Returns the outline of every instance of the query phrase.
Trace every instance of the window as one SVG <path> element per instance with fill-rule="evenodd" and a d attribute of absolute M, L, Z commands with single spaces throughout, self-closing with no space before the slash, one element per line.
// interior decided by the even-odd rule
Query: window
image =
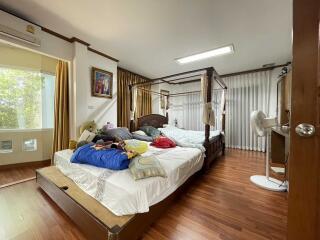
<path fill-rule="evenodd" d="M 10 140 L 3 140 L 5 141 L 0 141 L 0 153 L 11 153 L 13 151 L 12 146 L 12 141 Z"/>
<path fill-rule="evenodd" d="M 23 148 L 22 146 L 23 151 L 36 151 L 37 149 L 37 140 L 35 139 L 25 139 L 23 142 Z"/>
<path fill-rule="evenodd" d="M 35 71 L 11 68 L 0 67 L 0 129 L 30 129 L 49 128 L 53 128 L 54 100 L 54 84 L 55 76 Z"/>

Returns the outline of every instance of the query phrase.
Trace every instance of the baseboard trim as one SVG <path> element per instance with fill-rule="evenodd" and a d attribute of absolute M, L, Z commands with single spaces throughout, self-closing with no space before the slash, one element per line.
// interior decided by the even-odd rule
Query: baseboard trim
<path fill-rule="evenodd" d="M 47 160 L 37 161 L 31 162 L 27 162 L 11 164 L 5 165 L 0 165 L 0 170 L 4 170 L 13 168 L 26 167 L 32 167 L 41 166 L 47 164 L 49 166 L 51 164 L 51 160 L 49 159 Z"/>
<path fill-rule="evenodd" d="M 0 189 L 12 186 L 18 184 L 33 180 L 37 179 L 35 178 L 37 177 L 30 177 L 32 178 L 28 178 L 21 180 L 17 181 L 6 184 L 0 185 Z"/>

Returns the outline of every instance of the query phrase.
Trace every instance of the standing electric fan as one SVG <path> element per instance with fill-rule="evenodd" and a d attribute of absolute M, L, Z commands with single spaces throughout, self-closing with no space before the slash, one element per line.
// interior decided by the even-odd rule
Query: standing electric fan
<path fill-rule="evenodd" d="M 266 136 L 266 172 L 265 176 L 261 175 L 255 175 L 250 177 L 251 182 L 252 182 L 256 185 L 262 188 L 273 191 L 286 191 L 287 189 L 286 185 L 282 182 L 269 176 L 269 145 L 270 131 L 271 127 L 276 126 L 277 122 L 277 118 L 267 118 L 265 114 L 261 111 L 253 111 L 251 114 L 251 126 L 254 132 L 260 137 Z"/>

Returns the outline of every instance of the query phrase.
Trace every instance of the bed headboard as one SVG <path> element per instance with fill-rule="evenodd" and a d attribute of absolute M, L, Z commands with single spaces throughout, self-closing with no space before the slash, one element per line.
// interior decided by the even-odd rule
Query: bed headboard
<path fill-rule="evenodd" d="M 164 124 L 168 124 L 168 118 L 165 116 L 158 114 L 150 114 L 148 115 L 143 116 L 139 118 L 138 117 L 137 127 L 138 129 L 143 126 L 152 126 L 156 128 L 162 128 Z"/>

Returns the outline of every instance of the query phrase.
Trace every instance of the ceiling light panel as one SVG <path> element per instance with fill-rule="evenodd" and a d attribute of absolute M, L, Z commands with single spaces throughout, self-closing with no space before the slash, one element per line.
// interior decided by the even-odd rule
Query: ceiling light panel
<path fill-rule="evenodd" d="M 226 46 L 218 48 L 204 52 L 196 54 L 189 56 L 176 59 L 176 61 L 180 64 L 184 64 L 188 63 L 205 59 L 209 58 L 214 57 L 220 56 L 228 54 L 232 54 L 234 53 L 234 49 L 233 45 L 230 45 Z"/>

